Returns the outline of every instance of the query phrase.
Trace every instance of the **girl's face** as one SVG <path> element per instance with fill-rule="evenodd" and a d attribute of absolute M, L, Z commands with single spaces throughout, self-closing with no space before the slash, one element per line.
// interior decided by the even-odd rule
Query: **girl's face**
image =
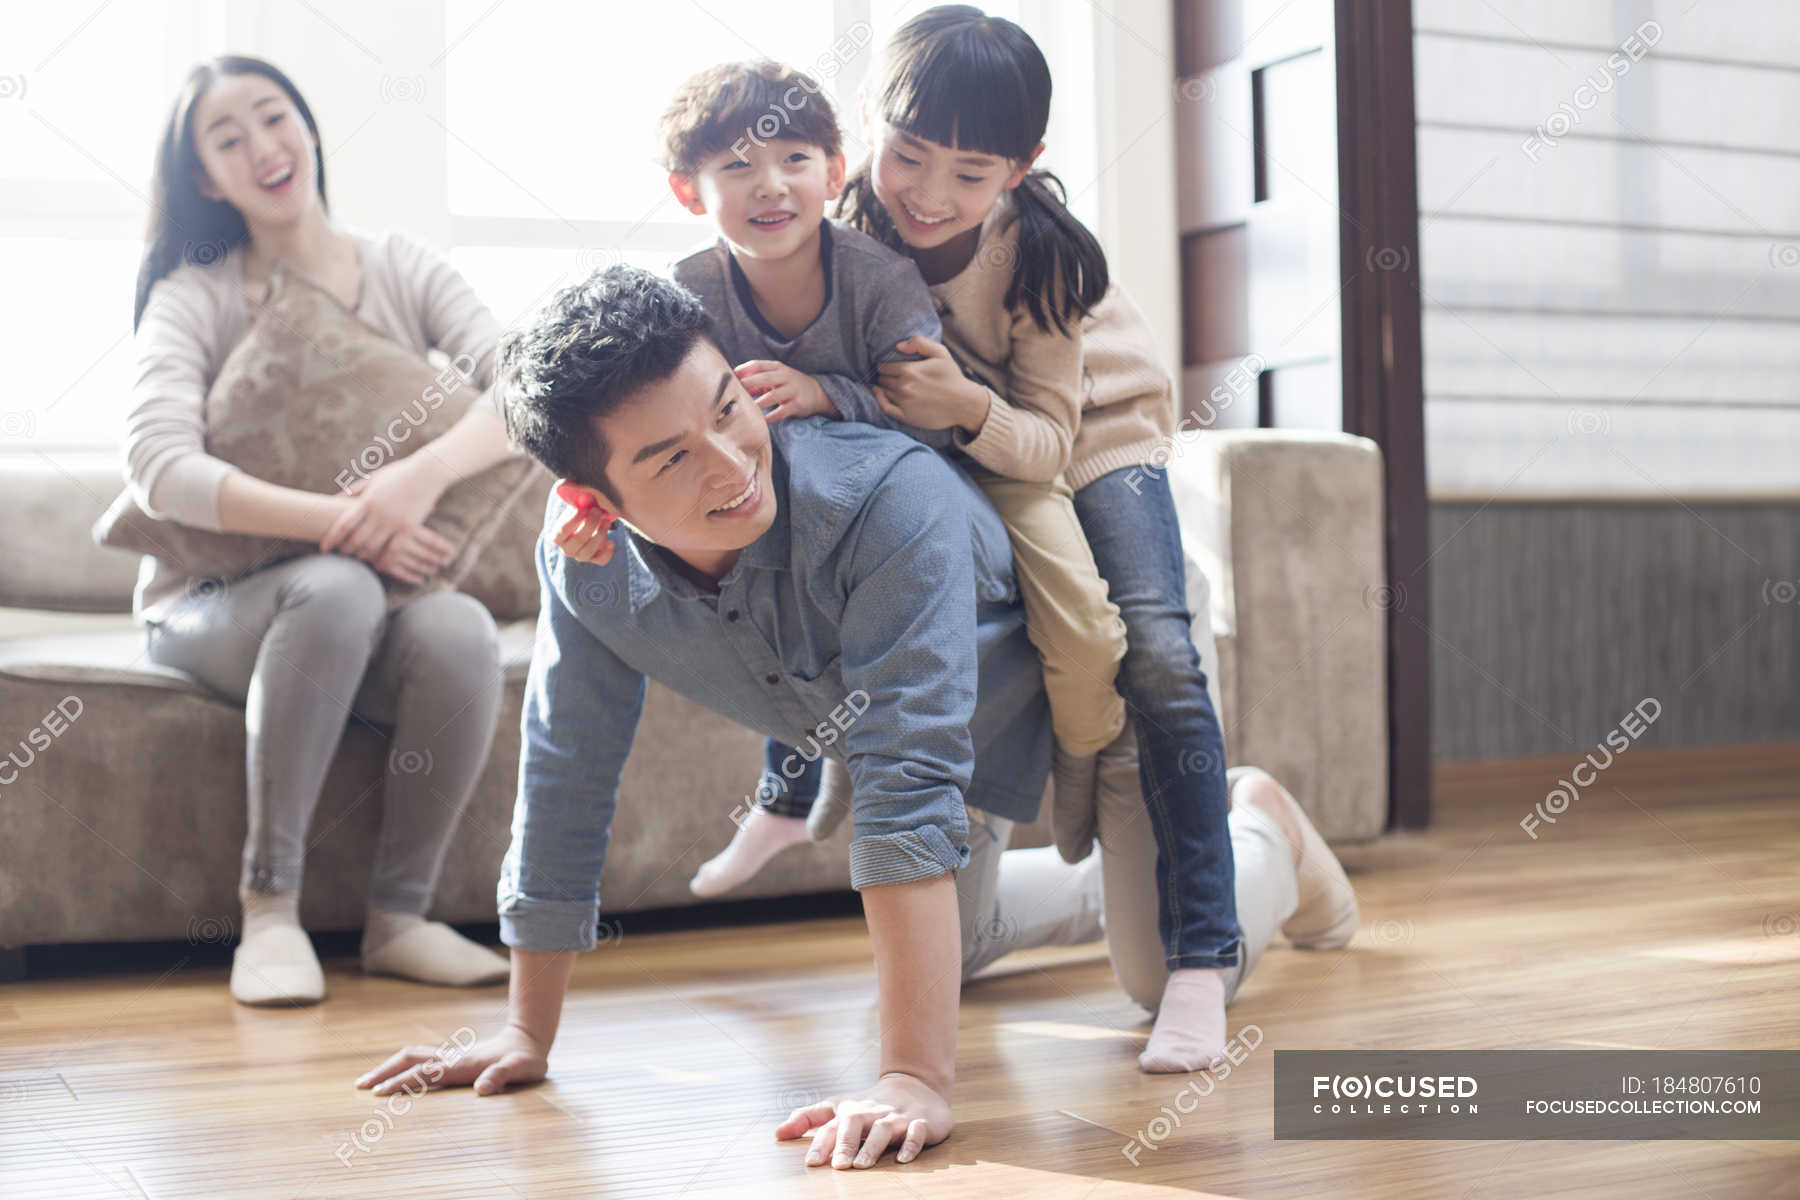
<path fill-rule="evenodd" d="M 315 139 L 286 92 L 275 82 L 258 74 L 220 76 L 194 104 L 191 117 L 192 137 L 205 174 L 199 183 L 203 196 L 232 204 L 250 226 L 290 223 L 316 201 Z"/>
<path fill-rule="evenodd" d="M 933 249 L 978 228 L 1004 192 L 1019 186 L 1044 147 L 1039 143 L 1029 159 L 1022 161 L 950 147 L 900 130 L 884 120 L 867 121 L 872 143 L 871 177 L 875 194 L 886 210 L 903 240 L 914 249 Z"/>

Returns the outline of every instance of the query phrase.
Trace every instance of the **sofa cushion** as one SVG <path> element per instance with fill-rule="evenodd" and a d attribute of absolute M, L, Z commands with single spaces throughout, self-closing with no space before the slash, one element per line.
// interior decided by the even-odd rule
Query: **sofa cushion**
<path fill-rule="evenodd" d="M 366 324 L 321 288 L 277 263 L 268 294 L 250 329 L 229 354 L 205 400 L 206 451 L 263 481 L 322 494 L 335 494 L 383 465 L 416 452 L 452 427 L 467 410 L 474 391 L 453 365 L 441 370 Z M 522 616 L 536 606 L 535 585 L 522 603 L 520 581 L 534 578 L 532 547 L 550 477 L 535 461 L 516 455 L 448 488 L 425 523 L 457 547 L 456 557 L 433 579 L 419 586 L 384 577 L 392 610 L 426 591 L 447 588 L 470 591 L 501 618 Z M 189 577 L 228 580 L 317 549 L 304 540 L 212 531 L 154 518 L 139 508 L 128 491 L 121 494 L 93 529 L 96 541 L 155 557 Z M 507 536 L 493 548 L 507 562 L 473 579 L 474 567 L 509 517 L 529 522 L 532 537 Z M 486 595 L 464 584 L 497 583 L 500 587 Z"/>
<path fill-rule="evenodd" d="M 24 638 L 0 642 L 0 680 L 13 679 L 78 686 L 87 684 L 141 686 L 212 696 L 210 689 L 184 672 L 157 664 L 146 656 L 145 631 L 134 629 L 79 634 Z M 535 619 L 504 621 L 498 625 L 503 677 L 509 682 L 523 680 L 528 672 L 535 631 Z"/>

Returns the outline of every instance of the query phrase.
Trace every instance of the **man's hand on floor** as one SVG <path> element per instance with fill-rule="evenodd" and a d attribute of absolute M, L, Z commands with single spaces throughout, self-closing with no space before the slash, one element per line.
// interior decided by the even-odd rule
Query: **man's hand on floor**
<path fill-rule="evenodd" d="M 948 1138 L 954 1124 L 949 1102 L 917 1078 L 897 1071 L 883 1075 L 873 1088 L 796 1110 L 775 1130 L 778 1140 L 792 1140 L 812 1133 L 812 1145 L 805 1160 L 808 1166 L 821 1165 L 829 1158 L 832 1168 L 872 1167 L 887 1149 L 897 1148 L 897 1162 L 910 1162 L 925 1148 Z"/>
<path fill-rule="evenodd" d="M 385 1095 L 404 1088 L 410 1094 L 436 1087 L 473 1084 L 478 1096 L 499 1092 L 509 1085 L 541 1080 L 547 1075 L 547 1048 L 518 1027 L 509 1025 L 498 1035 L 471 1044 L 466 1051 L 442 1053 L 435 1047 L 407 1046 L 356 1080 L 357 1088 L 372 1088 L 375 1095 Z"/>

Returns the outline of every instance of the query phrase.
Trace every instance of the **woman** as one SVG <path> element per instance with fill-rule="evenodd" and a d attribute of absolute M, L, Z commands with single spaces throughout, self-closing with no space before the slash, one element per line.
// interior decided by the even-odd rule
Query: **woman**
<path fill-rule="evenodd" d="M 297 917 L 306 832 L 347 719 L 378 727 L 392 739 L 362 952 L 364 969 L 427 983 L 470 986 L 504 979 L 508 961 L 440 923 L 424 921 L 445 852 L 492 745 L 502 689 L 494 619 L 473 597 L 450 591 L 429 592 L 389 615 L 381 575 L 422 583 L 448 562 L 453 547 L 422 524 L 446 487 L 510 454 L 498 413 L 483 399 L 425 452 L 385 465 L 343 495 L 314 494 L 261 481 L 204 451 L 204 399 L 213 379 L 247 329 L 278 259 L 399 343 L 476 361 L 475 384 L 489 384 L 498 323 L 445 259 L 400 231 L 369 235 L 340 227 L 328 215 L 319 133 L 310 109 L 285 74 L 258 59 L 228 55 L 194 67 L 176 101 L 158 151 L 153 208 L 133 312 L 138 373 L 125 442 L 127 484 L 150 515 L 202 528 L 315 541 L 321 552 L 293 558 L 218 587 L 195 587 L 170 563 L 146 557 L 133 603 L 152 661 L 186 672 L 246 708 L 248 821 L 240 888 L 244 924 L 231 975 L 231 994 L 243 1004 L 308 1004 L 324 998 L 323 972 Z"/>

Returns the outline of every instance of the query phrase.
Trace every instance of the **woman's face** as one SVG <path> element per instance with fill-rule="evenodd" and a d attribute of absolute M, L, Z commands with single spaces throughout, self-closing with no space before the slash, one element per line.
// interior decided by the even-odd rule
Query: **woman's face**
<path fill-rule="evenodd" d="M 254 73 L 220 76 L 195 103 L 191 124 L 197 153 L 204 170 L 199 189 L 208 198 L 228 202 L 240 212 L 249 226 L 286 224 L 297 218 L 317 200 L 315 157 L 316 141 L 286 92 L 272 80 Z"/>
<path fill-rule="evenodd" d="M 872 182 L 874 191 L 903 240 L 915 250 L 939 247 L 979 227 L 1004 192 L 1020 185 L 1042 147 L 1041 142 L 1031 159 L 1021 162 L 996 155 L 962 150 L 915 136 L 879 119 L 866 122 L 872 137 Z"/>

